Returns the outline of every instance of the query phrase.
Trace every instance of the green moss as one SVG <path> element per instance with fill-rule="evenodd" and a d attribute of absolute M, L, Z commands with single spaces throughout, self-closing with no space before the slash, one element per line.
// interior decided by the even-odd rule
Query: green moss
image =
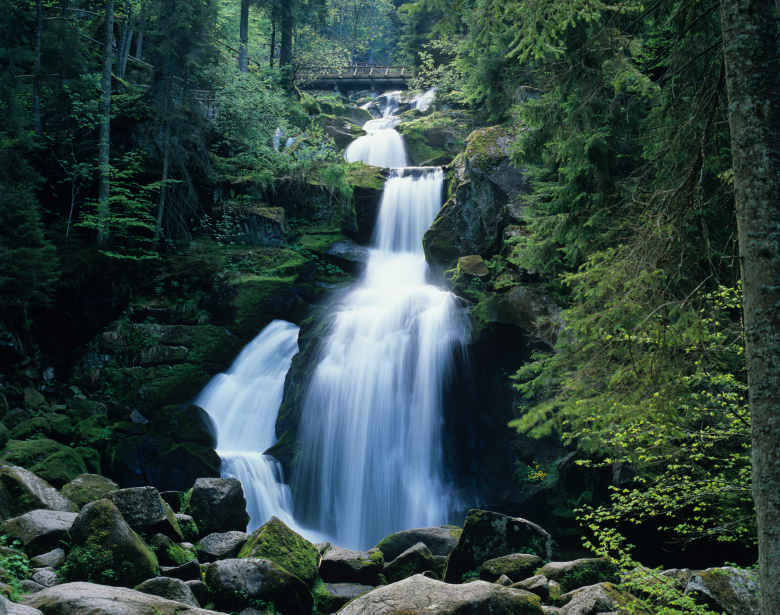
<path fill-rule="evenodd" d="M 72 432 L 72 439 L 76 446 L 82 446 L 99 450 L 104 449 L 111 435 L 109 428 L 110 423 L 107 417 L 98 415 L 85 420 L 75 425 Z"/>
<path fill-rule="evenodd" d="M 87 474 L 76 478 L 77 479 L 63 486 L 61 490 L 61 494 L 73 502 L 80 508 L 90 502 L 102 499 L 109 493 L 117 490 L 118 486 L 108 479 L 101 476 L 91 474 Z"/>
<path fill-rule="evenodd" d="M 68 416 L 51 413 L 47 413 L 45 416 L 52 429 L 51 437 L 69 441 L 72 429 L 72 421 Z"/>
<path fill-rule="evenodd" d="M 166 536 L 161 534 L 155 534 L 149 540 L 149 544 L 155 552 L 159 562 L 163 565 L 176 566 L 180 566 L 194 559 L 196 555 L 192 552 L 184 549 Z"/>
<path fill-rule="evenodd" d="M 345 236 L 339 230 L 335 229 L 331 232 L 319 233 L 307 233 L 298 240 L 297 245 L 306 250 L 319 254 L 324 254 L 337 242 L 346 240 Z"/>
<path fill-rule="evenodd" d="M 350 185 L 354 187 L 364 188 L 382 191 L 386 181 L 385 177 L 382 173 L 380 168 L 365 164 L 361 162 L 354 162 L 347 165 L 346 169 L 347 179 Z"/>
<path fill-rule="evenodd" d="M 28 469 L 52 455 L 70 448 L 49 439 L 44 438 L 28 441 L 10 440 L 0 453 L 0 457 L 13 464 Z"/>
<path fill-rule="evenodd" d="M 42 461 L 31 467 L 30 471 L 46 481 L 56 488 L 60 488 L 80 475 L 88 472 L 87 468 L 81 456 L 78 452 L 66 446 L 65 450 L 60 451 L 47 457 Z"/>

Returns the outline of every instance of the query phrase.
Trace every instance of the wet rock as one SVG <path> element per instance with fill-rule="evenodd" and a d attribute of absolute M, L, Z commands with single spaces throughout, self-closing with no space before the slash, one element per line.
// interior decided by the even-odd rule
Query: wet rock
<path fill-rule="evenodd" d="M 77 512 L 77 507 L 72 502 L 61 495 L 48 483 L 34 474 L 20 467 L 13 466 L 0 468 L 0 521 L 4 521 L 24 514 L 34 510 L 51 510 L 65 512 Z"/>
<path fill-rule="evenodd" d="M 192 560 L 194 556 L 191 552 L 187 551 L 166 536 L 158 533 L 153 535 L 148 539 L 148 543 L 154 550 L 161 565 L 174 567 L 181 566 Z"/>
<path fill-rule="evenodd" d="M 354 598 L 366 592 L 373 590 L 373 586 L 365 585 L 344 583 L 332 584 L 325 583 L 317 596 L 317 610 L 322 613 L 334 613 Z"/>
<path fill-rule="evenodd" d="M 538 556 L 548 560 L 552 559 L 557 547 L 548 533 L 537 525 L 521 518 L 514 518 L 492 512 L 479 510 L 470 510 L 466 519 L 463 531 L 457 546 L 449 556 L 445 576 L 447 583 L 460 583 L 464 574 L 480 567 L 483 562 L 514 553 L 527 553 L 529 549 Z"/>
<path fill-rule="evenodd" d="M 420 542 L 406 550 L 391 562 L 385 565 L 382 572 L 388 583 L 393 583 L 427 571 L 434 571 L 435 565 L 432 553 L 424 543 Z"/>
<path fill-rule="evenodd" d="M 699 572 L 693 575 L 685 590 L 686 595 L 692 596 L 696 601 L 717 612 L 722 612 L 728 615 L 757 615 L 761 612 L 759 600 L 759 583 L 758 572 L 753 570 L 744 570 L 728 567 L 721 568 L 710 568 Z"/>
<path fill-rule="evenodd" d="M 325 134 L 332 138 L 339 150 L 343 150 L 351 144 L 354 139 L 355 139 L 368 133 L 364 130 L 353 123 L 339 117 L 322 114 L 314 118 L 314 123 L 322 128 Z"/>
<path fill-rule="evenodd" d="M 79 582 L 56 586 L 24 598 L 25 604 L 38 609 L 45 615 L 120 615 L 218 615 L 217 613 L 194 607 L 175 601 L 129 589 Z"/>
<path fill-rule="evenodd" d="M 382 572 L 384 561 L 382 552 L 377 549 L 372 549 L 366 552 L 349 550 L 333 545 L 322 557 L 319 570 L 323 581 L 327 583 L 354 583 L 366 585 L 377 585 L 377 575 Z"/>
<path fill-rule="evenodd" d="M 64 550 L 60 548 L 58 548 L 30 559 L 30 566 L 34 568 L 43 568 L 48 567 L 54 569 L 59 569 L 65 561 L 66 554 Z"/>
<path fill-rule="evenodd" d="M 178 602 L 193 607 L 199 608 L 200 605 L 190 588 L 182 580 L 175 578 L 161 577 L 157 577 L 143 582 L 136 587 L 134 590 L 147 594 Z"/>
<path fill-rule="evenodd" d="M 512 587 L 530 592 L 538 595 L 543 602 L 556 602 L 562 593 L 561 587 L 557 582 L 549 580 L 542 575 L 536 575 L 516 583 Z"/>
<path fill-rule="evenodd" d="M 385 615 L 481 615 L 488 613 L 495 615 L 542 615 L 541 604 L 537 596 L 520 590 L 513 590 L 480 581 L 463 585 L 447 584 L 419 575 L 410 578 L 391 585 L 379 587 L 351 602 L 340 611 L 340 615 L 373 615 L 380 612 Z"/>
<path fill-rule="evenodd" d="M 320 556 L 324 555 L 324 554 L 331 546 L 332 545 L 328 542 L 324 542 L 320 543 L 315 543 L 314 545 L 316 549 L 317 549 Z"/>
<path fill-rule="evenodd" d="M 470 256 L 459 257 L 457 266 L 459 271 L 463 274 L 471 278 L 485 279 L 489 278 L 490 273 L 482 257 L 478 255 L 472 255 Z"/>
<path fill-rule="evenodd" d="M 434 556 L 447 556 L 454 550 L 462 533 L 462 529 L 456 526 L 438 526 L 434 527 L 413 529 L 398 532 L 387 537 L 377 544 L 376 548 L 382 551 L 384 558 L 388 561 L 392 561 L 402 553 L 419 542 L 423 542 Z"/>
<path fill-rule="evenodd" d="M 61 541 L 66 540 L 69 532 L 78 515 L 74 512 L 70 512 L 43 510 L 36 510 L 6 521 L 0 527 L 0 533 L 21 541 L 27 554 L 32 555 L 39 555 L 57 547 Z"/>
<path fill-rule="evenodd" d="M 107 494 L 106 498 L 115 504 L 127 522 L 134 531 L 148 534 L 157 533 L 163 534 L 177 542 L 182 542 L 183 536 L 174 513 L 168 505 L 161 499 L 157 490 L 153 487 L 139 487 L 119 490 Z"/>
<path fill-rule="evenodd" d="M 72 547 L 66 561 L 69 565 L 68 580 L 94 579 L 103 583 L 134 585 L 144 580 L 157 576 L 158 562 L 153 550 L 143 542 L 127 523 L 114 503 L 106 499 L 88 503 L 81 511 L 73 524 L 70 534 Z"/>
<path fill-rule="evenodd" d="M 640 608 L 639 613 L 643 612 L 637 598 L 622 590 L 612 583 L 600 583 L 593 585 L 582 587 L 562 595 L 557 601 L 557 606 L 561 608 L 562 615 L 597 615 L 603 613 L 620 613 L 625 611 L 625 606 L 631 603 Z"/>
<path fill-rule="evenodd" d="M 117 484 L 105 477 L 93 474 L 81 474 L 61 488 L 61 494 L 73 502 L 80 508 L 90 502 L 102 499 L 119 488 Z"/>
<path fill-rule="evenodd" d="M 176 442 L 191 442 L 212 448 L 216 448 L 218 435 L 216 425 L 208 413 L 202 408 L 193 404 L 166 406 L 147 426 L 148 433 L 154 436 L 172 437 Z M 178 511 L 178 506 L 174 507 Z"/>
<path fill-rule="evenodd" d="M 513 583 L 517 583 L 532 576 L 536 570 L 543 565 L 543 560 L 538 556 L 522 553 L 517 553 L 485 561 L 481 566 L 479 574 L 479 579 L 489 582 L 494 582 L 502 576 L 506 575 Z"/>
<path fill-rule="evenodd" d="M 233 531 L 222 533 L 213 533 L 206 536 L 196 543 L 195 547 L 200 561 L 208 563 L 224 559 L 232 559 L 236 558 L 247 541 L 249 536 L 243 532 Z"/>
<path fill-rule="evenodd" d="M 326 250 L 325 254 L 331 261 L 342 269 L 352 273 L 356 273 L 362 270 L 368 261 L 370 253 L 369 249 L 350 240 L 344 240 L 336 242 Z"/>
<path fill-rule="evenodd" d="M 313 599 L 305 583 L 275 564 L 267 560 L 251 558 L 223 560 L 209 564 L 206 571 L 205 582 L 212 592 L 212 597 L 216 606 L 223 609 L 236 610 L 246 608 L 252 600 L 260 600 L 267 603 L 273 603 L 275 608 L 286 615 L 310 615 L 313 607 Z"/>
<path fill-rule="evenodd" d="M 173 578 L 185 581 L 199 581 L 201 577 L 200 563 L 194 559 L 182 565 L 174 567 L 160 567 L 160 576 Z"/>
<path fill-rule="evenodd" d="M 552 562 L 543 566 L 538 573 L 560 584 L 563 592 L 568 592 L 582 586 L 605 582 L 614 583 L 619 581 L 617 567 L 606 559 L 602 558 L 587 558 L 566 562 Z"/>
<path fill-rule="evenodd" d="M 196 481 L 186 508 L 185 513 L 194 519 L 201 533 L 206 534 L 217 532 L 222 533 L 232 531 L 245 532 L 249 521 L 249 516 L 246 510 L 246 502 L 241 484 L 236 478 L 200 478 Z"/>

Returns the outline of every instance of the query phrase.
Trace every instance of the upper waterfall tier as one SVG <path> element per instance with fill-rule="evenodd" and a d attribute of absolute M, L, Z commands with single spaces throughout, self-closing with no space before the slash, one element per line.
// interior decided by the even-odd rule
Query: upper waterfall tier
<path fill-rule="evenodd" d="M 363 127 L 368 134 L 355 140 L 346 150 L 344 156 L 348 162 L 363 162 L 370 165 L 387 168 L 406 167 L 408 163 L 403 137 L 393 129 L 401 121 L 394 115 L 397 110 L 400 93 L 387 94 L 387 102 L 383 110 L 383 118 L 371 120 L 365 123 Z"/>

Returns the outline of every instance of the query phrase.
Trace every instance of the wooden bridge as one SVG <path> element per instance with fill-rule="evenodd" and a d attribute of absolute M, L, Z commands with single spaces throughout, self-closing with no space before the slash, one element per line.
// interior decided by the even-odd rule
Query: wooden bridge
<path fill-rule="evenodd" d="M 406 88 L 413 77 L 412 71 L 409 67 L 401 66 L 385 66 L 361 64 L 341 68 L 313 67 L 301 67 L 296 71 L 295 78 L 299 88 L 306 89 L 328 89 L 335 88 L 341 90 L 372 89 L 377 88 Z"/>

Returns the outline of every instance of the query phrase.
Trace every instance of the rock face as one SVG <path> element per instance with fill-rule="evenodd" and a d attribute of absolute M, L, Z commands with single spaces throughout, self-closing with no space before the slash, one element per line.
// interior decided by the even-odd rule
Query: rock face
<path fill-rule="evenodd" d="M 359 584 L 323 584 L 324 588 L 317 596 L 317 611 L 321 613 L 335 613 L 348 602 L 354 598 L 366 592 L 373 590 L 373 587 Z"/>
<path fill-rule="evenodd" d="M 165 535 L 157 533 L 153 535 L 148 539 L 148 543 L 154 550 L 161 565 L 174 567 L 181 566 L 194 559 L 194 556 L 191 552 L 184 549 Z"/>
<path fill-rule="evenodd" d="M 366 134 L 365 130 L 348 121 L 343 118 L 323 114 L 316 117 L 314 121 L 317 125 L 321 126 L 326 135 L 330 136 L 334 141 L 338 150 L 343 150 L 355 139 Z"/>
<path fill-rule="evenodd" d="M 420 542 L 406 550 L 391 562 L 385 565 L 382 572 L 389 584 L 393 583 L 427 571 L 435 571 L 436 565 L 432 553 L 424 543 Z"/>
<path fill-rule="evenodd" d="M 298 578 L 310 587 L 314 585 L 318 573 L 319 553 L 314 545 L 292 530 L 278 518 L 274 516 L 265 524 L 253 532 L 239 553 L 238 558 L 253 558 L 266 559 L 273 562 Z"/>
<path fill-rule="evenodd" d="M 24 598 L 26 604 L 37 609 L 45 615 L 217 615 L 217 613 L 130 589 L 97 585 L 89 583 L 78 582 L 56 586 Z"/>
<path fill-rule="evenodd" d="M 7 535 L 22 542 L 27 555 L 39 555 L 59 546 L 61 540 L 65 540 L 77 516 L 77 513 L 43 510 L 36 510 L 7 521 L 0 526 L 0 535 Z"/>
<path fill-rule="evenodd" d="M 377 544 L 376 548 L 381 550 L 386 561 L 392 561 L 409 548 L 420 542 L 425 544 L 434 556 L 447 556 L 454 550 L 462 533 L 461 527 L 453 526 L 439 526 L 406 530 L 388 536 Z"/>
<path fill-rule="evenodd" d="M 139 487 L 120 490 L 107 494 L 106 498 L 114 503 L 126 521 L 134 531 L 150 534 L 158 533 L 163 534 L 177 542 L 182 542 L 183 536 L 174 513 L 171 509 L 161 498 L 157 490 L 153 487 Z"/>
<path fill-rule="evenodd" d="M 208 413 L 202 408 L 193 404 L 182 404 L 165 407 L 152 419 L 147 428 L 149 434 L 155 436 L 171 437 L 178 442 L 191 442 L 207 447 L 216 448 L 218 435 L 216 425 Z"/>
<path fill-rule="evenodd" d="M 348 550 L 333 545 L 323 556 L 320 565 L 320 575 L 325 583 L 355 583 L 365 585 L 377 585 L 377 575 L 382 572 L 384 561 L 382 552 L 376 549 L 372 549 L 366 552 Z"/>
<path fill-rule="evenodd" d="M 560 596 L 557 603 L 561 608 L 561 615 L 596 615 L 601 613 L 624 612 L 624 607 L 630 603 L 638 602 L 635 597 L 623 591 L 611 583 L 600 583 L 595 585 L 585 586 Z"/>
<path fill-rule="evenodd" d="M 201 575 L 200 565 L 198 561 L 194 559 L 182 565 L 174 567 L 161 567 L 161 576 L 178 579 L 186 582 L 189 581 L 200 581 Z"/>
<path fill-rule="evenodd" d="M 455 266 L 459 257 L 473 255 L 490 256 L 500 251 L 503 230 L 513 219 L 521 216 L 520 198 L 529 191 L 528 182 L 522 171 L 509 162 L 509 149 L 515 138 L 512 129 L 499 126 L 475 131 L 468 137 L 465 151 L 454 163 L 452 184 L 449 198 L 423 238 L 427 260 L 437 275 Z"/>
<path fill-rule="evenodd" d="M 118 490 L 118 485 L 109 479 L 99 475 L 91 474 L 84 474 L 78 476 L 61 488 L 61 494 L 73 502 L 80 508 L 90 502 L 102 499 L 114 491 Z"/>
<path fill-rule="evenodd" d="M 525 590 L 538 595 L 543 602 L 551 602 L 555 603 L 562 594 L 560 585 L 557 582 L 549 580 L 542 575 L 536 575 L 515 584 L 512 587 Z"/>
<path fill-rule="evenodd" d="M 0 595 L 0 615 L 42 615 L 41 611 L 25 605 L 11 602 L 4 597 Z"/>
<path fill-rule="evenodd" d="M 194 519 L 201 533 L 205 535 L 217 532 L 239 531 L 245 533 L 250 517 L 246 511 L 246 502 L 241 484 L 236 478 L 199 478 L 195 483 L 185 513 Z"/>
<path fill-rule="evenodd" d="M 686 588 L 685 593 L 692 596 L 699 602 L 717 612 L 722 612 L 728 615 L 759 615 L 760 607 L 758 595 L 759 589 L 759 579 L 756 571 L 739 570 L 725 566 L 724 568 L 711 568 L 699 572 L 693 575 Z"/>
<path fill-rule="evenodd" d="M 267 603 L 273 602 L 276 609 L 287 615 L 310 615 L 313 607 L 313 599 L 306 585 L 299 579 L 268 560 L 248 558 L 224 560 L 210 564 L 206 570 L 205 582 L 211 590 L 215 605 L 223 609 L 236 610 L 246 608 L 252 600 L 260 600 Z"/>
<path fill-rule="evenodd" d="M 66 554 L 64 550 L 60 548 L 57 548 L 49 552 L 37 556 L 30 559 L 30 565 L 34 568 L 42 568 L 49 567 L 55 569 L 57 569 L 61 567 L 65 560 Z"/>
<path fill-rule="evenodd" d="M 481 566 L 479 576 L 480 580 L 491 582 L 497 581 L 502 575 L 506 575 L 514 584 L 533 576 L 534 572 L 543 565 L 543 560 L 537 556 L 523 553 L 516 553 L 486 561 Z"/>
<path fill-rule="evenodd" d="M 602 558 L 587 558 L 566 562 L 553 562 L 545 565 L 539 570 L 539 574 L 560 584 L 563 592 L 567 592 L 583 586 L 606 582 L 613 583 L 618 582 L 618 571 L 615 565 Z"/>
<path fill-rule="evenodd" d="M 158 562 L 154 553 L 135 533 L 125 521 L 117 508 L 110 500 L 103 499 L 88 504 L 81 510 L 70 531 L 72 548 L 67 558 L 70 580 L 93 579 L 103 583 L 134 585 L 144 580 L 157 576 Z"/>
<path fill-rule="evenodd" d="M 31 472 L 16 466 L 0 467 L 0 521 L 4 521 L 24 514 L 31 511 L 40 509 L 67 512 L 78 512 L 75 504 L 61 495 L 48 483 Z"/>
<path fill-rule="evenodd" d="M 193 607 L 199 608 L 200 605 L 190 588 L 181 580 L 173 578 L 157 577 L 143 582 L 136 587 L 136 591 L 178 602 Z"/>
<path fill-rule="evenodd" d="M 557 547 L 549 534 L 539 526 L 523 519 L 510 517 L 489 511 L 471 510 L 467 516 L 462 534 L 457 546 L 448 559 L 445 580 L 450 583 L 461 583 L 462 575 L 478 568 L 483 562 L 500 557 L 530 550 L 541 558 L 551 560 Z"/>
<path fill-rule="evenodd" d="M 199 560 L 205 563 L 208 563 L 223 559 L 230 559 L 237 558 L 242 548 L 249 538 L 246 533 L 235 531 L 221 533 L 213 533 L 201 539 L 196 545 Z"/>
<path fill-rule="evenodd" d="M 377 588 L 351 602 L 340 611 L 340 615 L 402 615 L 483 615 L 487 613 L 494 615 L 542 615 L 543 611 L 538 597 L 527 592 L 509 589 L 480 581 L 458 586 L 444 583 L 417 575 L 398 583 Z"/>

